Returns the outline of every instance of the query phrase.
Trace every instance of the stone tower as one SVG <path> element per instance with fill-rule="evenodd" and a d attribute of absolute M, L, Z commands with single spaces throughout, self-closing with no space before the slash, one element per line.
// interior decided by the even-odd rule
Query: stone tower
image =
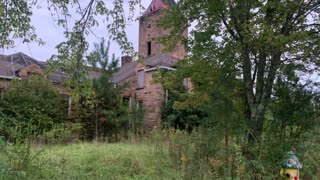
<path fill-rule="evenodd" d="M 159 19 L 164 16 L 168 8 L 177 4 L 172 0 L 170 0 L 168 4 L 166 4 L 167 0 L 152 0 L 146 11 L 139 21 L 139 55 L 142 61 L 133 61 L 129 58 L 125 57 L 122 58 L 122 66 L 118 72 L 113 75 L 113 82 L 120 85 L 128 82 L 129 86 L 123 93 L 123 97 L 129 102 L 128 104 L 132 107 L 134 106 L 138 108 L 143 107 L 144 113 L 144 121 L 143 123 L 145 130 L 149 130 L 159 128 L 161 124 L 161 108 L 165 102 L 167 93 L 161 84 L 155 82 L 154 75 L 158 73 L 158 68 L 170 71 L 174 69 L 174 65 L 187 54 L 182 43 L 177 43 L 176 47 L 170 52 L 164 52 L 161 44 L 157 43 L 157 38 L 169 35 L 171 29 L 165 30 L 158 26 Z M 184 32 L 184 36 L 187 37 L 187 28 Z"/>
<path fill-rule="evenodd" d="M 147 58 L 147 57 L 157 55 L 163 53 L 162 50 L 163 50 L 162 45 L 157 42 L 156 43 L 156 39 L 164 36 L 169 35 L 170 31 L 169 29 L 165 30 L 161 27 L 158 26 L 158 22 L 164 15 L 166 11 L 165 10 L 171 6 L 177 5 L 174 0 L 170 0 L 168 5 L 166 0 L 152 0 L 144 15 L 140 18 L 139 23 L 139 53 L 140 57 Z M 178 43 L 173 51 L 168 53 L 174 58 L 179 59 L 186 55 L 185 49 L 181 43 Z M 184 33 L 184 36 L 187 37 L 187 28 Z"/>
<path fill-rule="evenodd" d="M 168 70 L 174 70 L 173 66 L 179 59 L 183 58 L 186 54 L 184 47 L 181 43 L 177 43 L 176 47 L 170 52 L 163 52 L 163 45 L 157 42 L 157 39 L 170 34 L 170 29 L 164 29 L 158 25 L 159 20 L 165 15 L 167 9 L 171 6 L 177 5 L 174 0 L 165 1 L 167 0 L 152 0 L 150 4 L 144 14 L 139 21 L 139 56 L 143 59 L 144 69 L 143 78 L 144 84 L 143 88 L 137 90 L 136 92 L 138 99 L 141 99 L 144 107 L 145 117 L 144 124 L 147 129 L 159 128 L 161 123 L 161 108 L 164 102 L 165 104 L 166 93 L 161 84 L 154 82 L 153 78 L 158 68 L 162 68 Z M 137 76 L 139 80 L 139 73 L 142 74 L 141 69 L 137 72 Z M 187 28 L 184 32 L 184 36 L 187 37 Z"/>

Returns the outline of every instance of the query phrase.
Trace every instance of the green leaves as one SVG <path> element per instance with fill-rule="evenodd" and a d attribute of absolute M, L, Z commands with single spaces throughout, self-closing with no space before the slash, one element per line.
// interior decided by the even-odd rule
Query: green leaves
<path fill-rule="evenodd" d="M 107 42 L 107 47 L 105 44 L 105 40 L 106 39 L 102 38 L 100 43 L 94 43 L 95 51 L 91 52 L 89 56 L 87 56 L 87 61 L 90 65 L 98 70 L 99 69 L 101 70 L 103 74 L 107 74 L 110 76 L 116 71 L 118 70 L 118 64 L 119 60 L 118 60 L 113 53 L 112 58 L 110 61 L 109 56 L 110 41 Z"/>
<path fill-rule="evenodd" d="M 54 124 L 62 122 L 65 116 L 66 105 L 62 98 L 59 94 L 57 89 L 53 86 L 51 82 L 46 80 L 41 77 L 33 77 L 27 80 L 17 80 L 12 82 L 10 88 L 5 92 L 1 101 L 0 118 L 1 123 L 1 127 L 0 132 L 3 132 L 7 138 L 11 136 L 16 137 L 14 132 L 20 132 L 22 136 L 21 138 L 26 138 L 27 135 L 37 135 L 41 134 L 44 130 L 50 130 Z M 17 130 L 11 132 L 12 128 Z"/>
<path fill-rule="evenodd" d="M 189 76 L 193 81 L 193 94 L 213 92 L 217 89 L 226 90 L 228 86 L 227 82 L 231 82 L 238 78 L 244 88 L 243 93 L 245 105 L 248 109 L 246 114 L 249 126 L 254 130 L 254 135 L 259 137 L 262 133 L 264 118 L 271 96 L 275 80 L 278 74 L 285 75 L 290 75 L 290 80 L 294 80 L 297 72 L 309 73 L 317 68 L 319 60 L 320 21 L 318 17 L 320 6 L 318 1 L 297 1 L 293 2 L 289 0 L 280 1 L 244 0 L 229 1 L 195 0 L 178 1 L 178 5 L 171 9 L 163 21 L 164 27 L 173 27 L 170 36 L 171 42 L 181 35 L 180 27 L 190 27 L 192 22 L 195 26 L 188 39 L 189 54 L 177 71 L 173 72 L 177 77 L 174 84 Z M 293 70 L 281 69 L 288 64 Z"/>
<path fill-rule="evenodd" d="M 300 84 L 296 80 L 292 81 L 285 81 L 282 79 L 280 77 L 275 85 L 275 89 L 274 96 L 272 99 L 270 108 L 273 116 L 272 124 L 274 129 L 278 129 L 279 133 L 283 133 L 290 138 L 297 138 L 305 131 L 310 131 L 316 123 L 316 118 L 318 114 L 318 100 L 319 94 L 312 92 L 309 86 L 304 86 Z"/>
<path fill-rule="evenodd" d="M 0 0 L 0 12 L 1 10 L 0 17 L 0 48 L 10 48 L 14 47 L 14 39 L 20 39 L 24 42 L 28 42 L 35 41 L 40 44 L 44 44 L 42 40 L 38 38 L 35 32 L 35 28 L 31 24 L 31 19 L 32 13 L 31 9 L 35 2 L 29 2 L 22 0 Z"/>

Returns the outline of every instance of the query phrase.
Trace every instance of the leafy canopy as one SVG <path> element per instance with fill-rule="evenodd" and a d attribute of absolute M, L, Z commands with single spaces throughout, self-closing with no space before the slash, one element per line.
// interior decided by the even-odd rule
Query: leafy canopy
<path fill-rule="evenodd" d="M 195 83 L 194 94 L 206 98 L 207 91 L 218 87 L 226 79 L 239 79 L 242 83 L 247 110 L 245 114 L 248 121 L 248 127 L 254 132 L 251 138 L 259 141 L 263 128 L 265 112 L 269 104 L 275 81 L 279 75 L 285 75 L 284 70 L 287 66 L 291 66 L 291 74 L 299 72 L 303 74 L 310 73 L 317 69 L 319 65 L 320 23 L 320 2 L 316 0 L 300 0 L 296 1 L 286 0 L 282 1 L 266 0 L 229 0 L 225 1 L 215 0 L 180 0 L 178 5 L 170 9 L 167 15 L 160 24 L 166 28 L 171 28 L 172 32 L 165 40 L 170 43 L 177 43 L 169 40 L 181 37 L 181 28 L 190 27 L 192 22 L 196 24 L 194 30 L 191 31 L 191 36 L 185 41 L 190 53 L 184 62 L 184 68 L 176 72 L 182 78 L 191 77 Z"/>

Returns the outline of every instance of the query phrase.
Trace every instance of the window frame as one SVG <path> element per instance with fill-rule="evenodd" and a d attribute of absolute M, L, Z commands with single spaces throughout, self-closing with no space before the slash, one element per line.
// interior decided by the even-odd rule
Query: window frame
<path fill-rule="evenodd" d="M 137 88 L 135 89 L 143 89 L 145 86 L 145 81 L 144 83 L 145 75 L 144 69 L 141 69 L 137 71 Z M 141 75 L 142 76 L 139 75 L 140 73 Z"/>
<path fill-rule="evenodd" d="M 149 41 L 147 43 L 147 56 L 151 56 L 152 52 L 152 43 L 153 42 Z"/>

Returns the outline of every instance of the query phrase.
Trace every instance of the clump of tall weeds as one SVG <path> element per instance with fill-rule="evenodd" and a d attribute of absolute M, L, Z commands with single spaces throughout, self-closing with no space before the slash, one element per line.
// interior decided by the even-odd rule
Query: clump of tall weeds
<path fill-rule="evenodd" d="M 24 137 L 25 134 L 22 135 L 18 129 L 13 129 L 10 130 L 15 132 L 15 138 L 13 142 L 8 141 L 1 137 L 0 144 L 0 154 L 2 157 L 1 163 L 0 170 L 0 179 L 21 179 L 40 178 L 41 180 L 42 174 L 41 172 L 42 168 L 42 160 L 40 160 L 40 154 L 43 150 L 35 150 L 34 152 L 29 139 Z M 31 127 L 30 130 L 26 132 L 31 132 Z"/>

